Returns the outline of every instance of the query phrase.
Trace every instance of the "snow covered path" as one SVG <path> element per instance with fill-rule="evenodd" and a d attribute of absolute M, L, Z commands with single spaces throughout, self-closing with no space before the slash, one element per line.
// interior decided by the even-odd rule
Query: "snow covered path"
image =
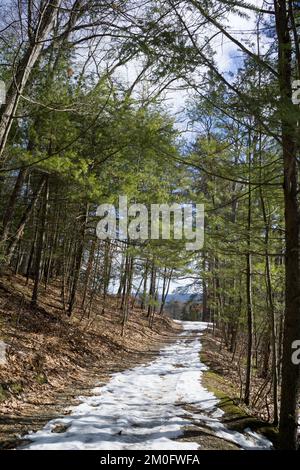
<path fill-rule="evenodd" d="M 139 366 L 113 375 L 106 386 L 94 388 L 92 397 L 82 397 L 80 405 L 72 407 L 69 415 L 51 421 L 41 430 L 24 437 L 32 441 L 25 449 L 110 449 L 185 449 L 190 450 L 200 448 L 196 442 L 181 442 L 173 439 L 182 435 L 185 427 L 192 424 L 206 425 L 215 435 L 236 443 L 243 448 L 271 448 L 271 442 L 246 429 L 243 434 L 228 430 L 219 419 L 223 412 L 217 408 L 218 399 L 201 386 L 201 374 L 207 367 L 199 362 L 200 340 L 200 332 L 206 328 L 207 324 L 199 322 L 182 322 L 184 331 L 176 342 L 164 348 L 157 359 L 146 365 Z M 67 429 L 64 433 L 52 432 L 60 425 Z M 185 409 L 186 404 L 198 411 L 194 413 Z"/>

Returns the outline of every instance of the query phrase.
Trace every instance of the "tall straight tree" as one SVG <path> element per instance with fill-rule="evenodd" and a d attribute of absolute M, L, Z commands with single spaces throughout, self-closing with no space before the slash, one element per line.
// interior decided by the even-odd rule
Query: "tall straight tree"
<path fill-rule="evenodd" d="M 282 449 L 296 449 L 297 445 L 298 415 L 298 407 L 300 380 L 300 365 L 292 362 L 293 343 L 300 338 L 300 257 L 299 249 L 300 235 L 300 224 L 298 166 L 297 159 L 299 147 L 297 146 L 298 120 L 298 115 L 293 108 L 292 97 L 292 70 L 295 65 L 293 61 L 292 25 L 293 15 L 294 2 L 283 0 L 274 0 L 274 6 L 276 17 L 276 29 L 278 41 L 278 77 L 280 94 L 283 164 L 284 162 L 285 237 L 286 243 L 285 266 L 286 271 L 285 298 L 286 306 L 284 324 L 282 377 L 280 419 L 280 444 Z M 296 34 L 295 41 L 299 42 L 299 35 Z"/>

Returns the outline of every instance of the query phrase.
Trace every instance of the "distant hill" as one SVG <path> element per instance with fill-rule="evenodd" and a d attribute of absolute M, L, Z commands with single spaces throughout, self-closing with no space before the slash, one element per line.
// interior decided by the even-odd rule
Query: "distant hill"
<path fill-rule="evenodd" d="M 168 303 L 176 301 L 184 303 L 188 302 L 189 300 L 193 300 L 194 302 L 198 302 L 202 301 L 202 296 L 201 294 L 189 293 L 185 294 L 177 293 L 170 293 L 172 294 L 168 294 L 166 302 Z"/>

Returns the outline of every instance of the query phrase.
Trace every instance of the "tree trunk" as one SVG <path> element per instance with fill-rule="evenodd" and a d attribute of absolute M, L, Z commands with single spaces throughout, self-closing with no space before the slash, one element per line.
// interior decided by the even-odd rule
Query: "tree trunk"
<path fill-rule="evenodd" d="M 162 299 L 159 314 L 161 315 L 163 312 L 164 308 L 169 292 L 171 281 L 173 272 L 172 268 L 168 276 L 166 276 L 166 271 L 165 269 L 164 276 L 164 286 L 162 295 Z M 166 287 L 165 284 L 165 279 L 166 281 Z"/>
<path fill-rule="evenodd" d="M 147 288 L 148 275 L 149 265 L 148 258 L 146 261 L 144 276 L 143 292 L 141 302 L 141 310 L 144 310 L 146 306 Z"/>
<path fill-rule="evenodd" d="M 260 187 L 260 192 L 262 209 L 265 226 L 265 257 L 266 277 L 267 299 L 269 314 L 270 327 L 271 335 L 272 357 L 272 373 L 273 393 L 274 415 L 273 419 L 273 423 L 276 427 L 278 424 L 278 378 L 277 371 L 278 373 L 277 354 L 276 331 L 276 325 L 275 312 L 273 300 L 273 295 L 270 264 L 270 259 L 268 251 L 269 237 L 270 224 L 267 218 L 265 203 L 262 190 L 262 187 Z"/>
<path fill-rule="evenodd" d="M 244 401 L 247 406 L 250 402 L 251 384 L 252 360 L 253 331 L 253 319 L 252 296 L 252 272 L 251 245 L 251 187 L 249 183 L 248 204 L 247 227 L 247 243 L 246 266 L 246 290 L 247 312 L 247 353 L 246 376 L 245 388 Z M 251 165 L 251 161 L 250 144 L 249 146 L 248 164 L 249 166 L 249 182 L 250 184 Z"/>
<path fill-rule="evenodd" d="M 76 295 L 81 266 L 83 252 L 84 250 L 84 244 L 85 230 L 88 217 L 88 204 L 86 204 L 85 208 L 82 214 L 79 216 L 81 220 L 80 222 L 79 237 L 77 249 L 75 255 L 74 269 L 73 276 L 72 284 L 68 309 L 67 313 L 69 317 L 72 315 L 74 306 L 75 305 Z"/>
<path fill-rule="evenodd" d="M 292 117 L 295 113 L 292 102 L 292 64 L 292 42 L 290 36 L 287 4 L 286 0 L 278 0 L 274 2 L 276 18 L 276 27 L 278 42 L 278 67 L 281 104 L 282 144 L 284 167 L 284 189 L 286 253 L 285 266 L 286 273 L 285 298 L 285 314 L 284 323 L 282 377 L 279 437 L 281 449 L 297 449 L 298 407 L 300 371 L 300 365 L 292 363 L 293 342 L 300 339 L 300 280 L 299 257 L 299 229 L 300 219 L 298 195 L 297 156 L 296 136 L 297 128 L 297 119 Z"/>
<path fill-rule="evenodd" d="M 9 232 L 12 220 L 13 220 L 14 211 L 17 199 L 19 195 L 23 182 L 26 177 L 28 173 L 28 169 L 21 169 L 18 174 L 14 188 L 11 194 L 4 213 L 2 225 L 1 244 L 6 242 Z"/>
<path fill-rule="evenodd" d="M 23 235 L 24 230 L 27 223 L 37 203 L 46 181 L 46 176 L 42 176 L 38 187 L 33 195 L 31 200 L 29 204 L 25 210 L 17 228 L 16 232 L 8 248 L 7 253 L 7 261 L 9 264 L 13 254 L 18 242 Z"/>
<path fill-rule="evenodd" d="M 106 299 L 109 285 L 111 273 L 111 263 L 110 252 L 111 244 L 110 240 L 105 240 L 104 256 L 103 271 L 103 279 L 102 283 L 103 291 L 103 299 L 102 316 L 105 312 Z"/>
<path fill-rule="evenodd" d="M 129 302 L 131 291 L 132 286 L 133 266 L 133 258 L 131 257 L 127 257 L 126 268 L 126 277 L 125 286 L 124 299 L 122 307 L 123 316 L 122 321 L 122 331 L 121 333 L 123 337 L 125 333 L 126 324 L 128 319 L 129 309 Z"/>
<path fill-rule="evenodd" d="M 35 263 L 35 273 L 34 284 L 31 301 L 31 304 L 34 308 L 37 304 L 39 287 L 40 285 L 41 274 L 42 262 L 42 258 L 45 241 L 45 233 L 48 208 L 49 190 L 48 177 L 45 182 L 45 191 L 43 203 L 41 207 L 41 224 L 37 242 L 36 258 Z"/>
<path fill-rule="evenodd" d="M 38 60 L 45 42 L 53 26 L 61 0 L 48 0 L 44 5 L 40 12 L 40 16 L 37 28 L 33 35 L 34 36 L 18 65 L 11 84 L 8 90 L 6 101 L 1 114 L 0 125 L 0 161 L 4 161 L 5 159 L 3 154 L 16 110 L 21 96 L 24 91 L 26 84 L 36 62 Z"/>
<path fill-rule="evenodd" d="M 88 261 L 86 270 L 85 279 L 84 290 L 82 300 L 81 307 L 83 310 L 85 306 L 85 302 L 89 284 L 91 274 L 94 260 L 94 257 L 96 245 L 96 239 L 93 239 L 91 245 Z"/>

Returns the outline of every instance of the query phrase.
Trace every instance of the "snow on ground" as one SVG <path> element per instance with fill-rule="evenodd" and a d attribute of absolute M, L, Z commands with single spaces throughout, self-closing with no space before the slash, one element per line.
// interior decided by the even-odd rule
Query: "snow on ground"
<path fill-rule="evenodd" d="M 243 434 L 228 430 L 219 419 L 223 412 L 217 408 L 218 399 L 201 385 L 201 375 L 206 366 L 199 361 L 199 353 L 201 346 L 199 335 L 208 325 L 204 322 L 182 322 L 184 331 L 176 342 L 164 348 L 157 359 L 146 365 L 142 365 L 113 375 L 106 386 L 94 388 L 92 397 L 81 397 L 82 404 L 72 407 L 69 415 L 51 421 L 41 430 L 24 437 L 33 441 L 24 449 L 92 449 L 96 450 L 131 449 L 155 450 L 164 449 L 192 450 L 200 447 L 194 442 L 178 442 L 173 439 L 183 434 L 184 427 L 195 422 L 209 427 L 216 435 L 236 443 L 245 449 L 271 448 L 271 442 L 247 429 Z M 187 404 L 193 405 L 202 414 L 189 412 L 183 408 Z M 66 431 L 62 433 L 50 432 L 58 425 L 67 426 Z"/>

